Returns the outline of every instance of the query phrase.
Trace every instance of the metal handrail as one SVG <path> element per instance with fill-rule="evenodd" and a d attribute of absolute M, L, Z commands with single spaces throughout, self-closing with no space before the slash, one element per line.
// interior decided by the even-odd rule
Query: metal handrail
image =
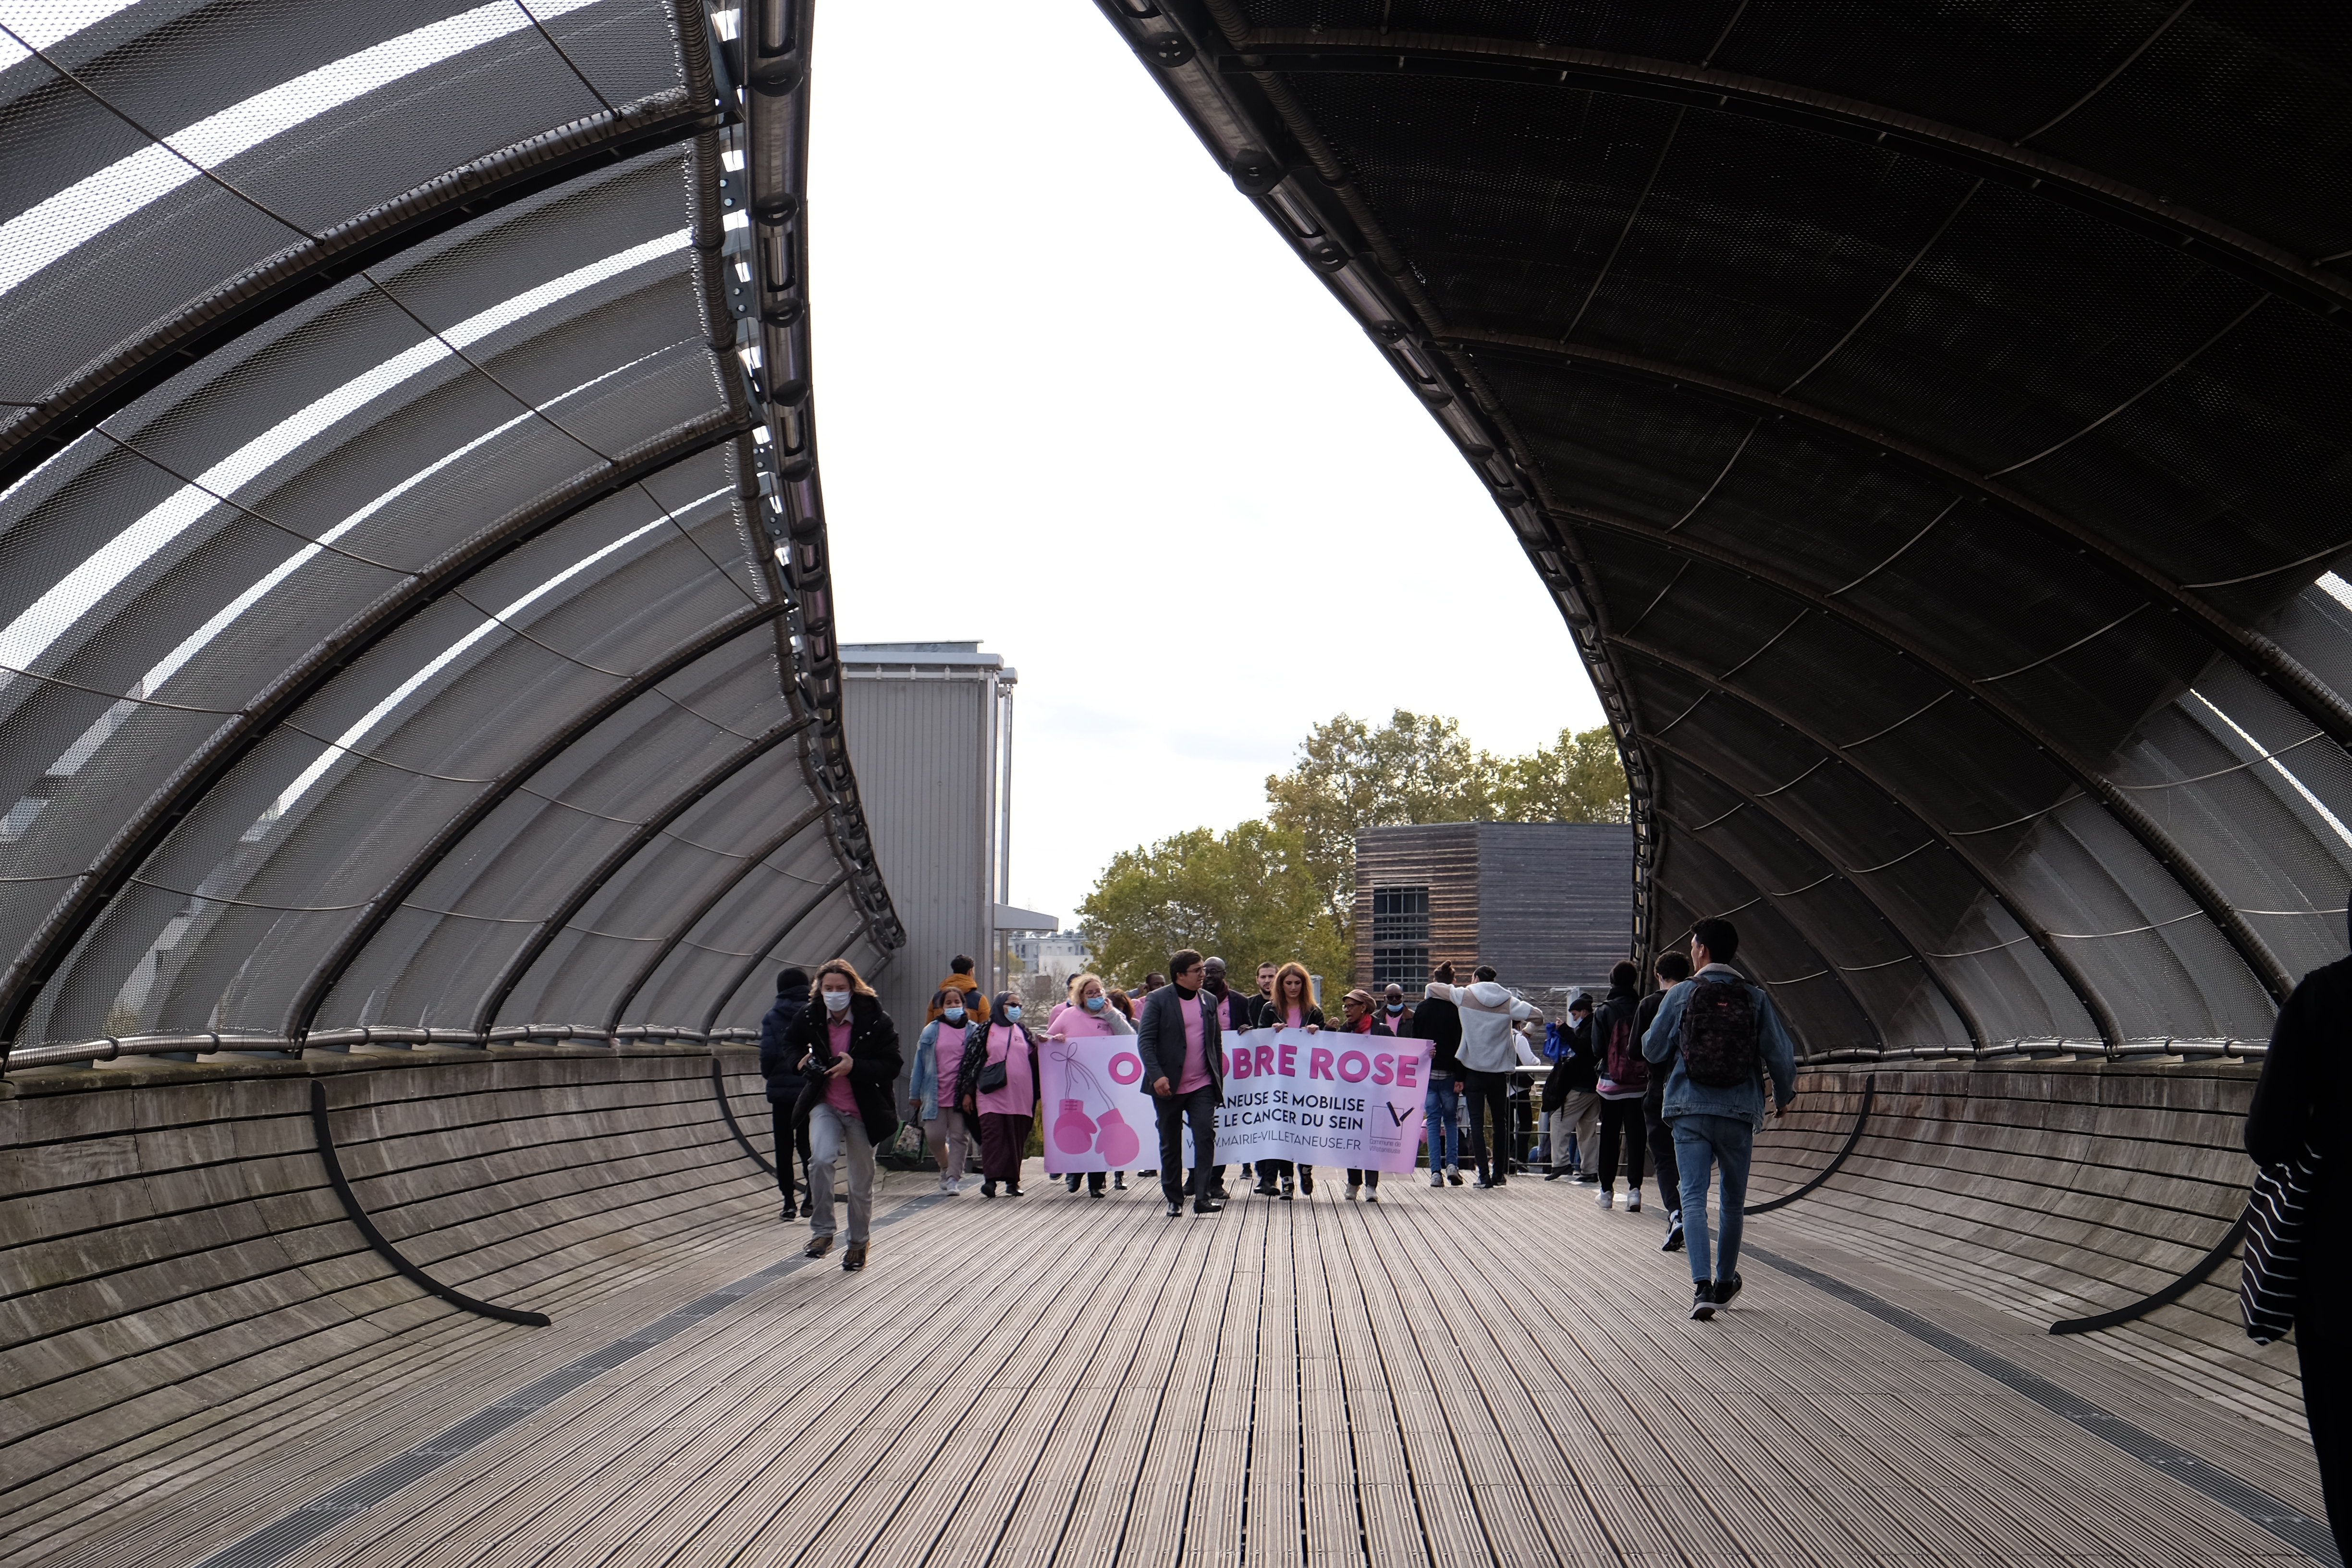
<path fill-rule="evenodd" d="M 272 1051 L 299 1056 L 305 1049 L 333 1049 L 372 1044 L 478 1048 L 531 1040 L 593 1040 L 611 1046 L 670 1041 L 700 1045 L 736 1044 L 758 1040 L 758 1030 L 740 1027 L 708 1032 L 684 1026 L 643 1025 L 608 1032 L 597 1026 L 537 1023 L 497 1027 L 480 1034 L 468 1030 L 417 1026 L 372 1026 L 314 1031 L 300 1037 L 226 1032 L 109 1036 L 89 1040 L 13 1048 L 0 1059 L 0 1071 L 112 1061 L 122 1057 Z"/>

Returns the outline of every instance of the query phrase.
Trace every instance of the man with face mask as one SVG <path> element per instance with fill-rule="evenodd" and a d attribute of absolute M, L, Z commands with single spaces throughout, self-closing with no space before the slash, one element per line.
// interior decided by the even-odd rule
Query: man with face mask
<path fill-rule="evenodd" d="M 1389 1033 L 1398 1037 L 1414 1037 L 1410 1033 L 1413 1019 L 1413 1011 L 1406 1005 L 1402 986 L 1392 982 L 1386 987 L 1380 1021 Z"/>

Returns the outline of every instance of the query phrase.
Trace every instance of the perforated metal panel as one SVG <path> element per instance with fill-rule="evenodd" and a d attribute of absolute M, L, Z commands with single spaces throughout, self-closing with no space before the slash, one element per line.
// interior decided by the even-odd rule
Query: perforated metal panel
<path fill-rule="evenodd" d="M 795 205 L 804 146 L 770 110 L 805 114 L 806 16 L 767 108 L 749 107 L 699 5 L 645 0 L 383 5 L 316 14 L 259 0 L 201 8 L 155 0 L 108 13 L 0 6 L 0 1018 L 19 1065 L 218 1034 L 292 1049 L 384 1035 L 484 1044 L 534 1026 L 699 1031 L 730 1002 L 729 967 L 781 944 L 887 954 L 901 938 L 863 831 L 833 682 L 830 595 L 803 376 L 770 390 L 776 315 L 804 363 L 804 279 L 774 275 L 751 243 L 750 208 Z"/>
<path fill-rule="evenodd" d="M 1732 913 L 1747 933 L 1739 961 L 1778 993 L 1813 1053 L 2258 1046 L 2295 976 L 2339 955 L 2352 861 L 2352 591 L 2329 568 L 2352 547 L 2351 203 L 2332 151 L 2352 129 L 2345 18 L 2104 0 L 2045 6 L 1474 5 L 1441 0 L 1174 0 L 1151 17 L 1102 5 L 1220 163 L 1365 327 L 1485 480 L 1571 626 L 1627 762 L 1640 855 L 1640 946 L 1654 952 L 1703 915 Z"/>

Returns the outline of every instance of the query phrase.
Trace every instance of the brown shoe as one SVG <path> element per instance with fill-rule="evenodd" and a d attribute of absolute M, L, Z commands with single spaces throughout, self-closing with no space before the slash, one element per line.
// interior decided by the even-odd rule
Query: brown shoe
<path fill-rule="evenodd" d="M 845 1271 L 857 1271 L 865 1268 L 869 1245 L 866 1242 L 853 1242 L 846 1245 L 842 1260 L 842 1266 Z"/>
<path fill-rule="evenodd" d="M 823 1258 L 831 1250 L 834 1239 L 832 1234 L 813 1235 L 804 1250 L 804 1257 L 812 1258 Z"/>

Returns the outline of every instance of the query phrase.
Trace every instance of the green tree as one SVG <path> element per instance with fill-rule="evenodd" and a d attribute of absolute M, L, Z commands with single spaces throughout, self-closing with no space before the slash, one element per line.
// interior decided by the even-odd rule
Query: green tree
<path fill-rule="evenodd" d="M 1097 972 L 1131 981 L 1165 967 L 1169 953 L 1186 946 L 1226 958 L 1241 990 L 1252 989 L 1254 966 L 1263 959 L 1297 960 L 1334 982 L 1344 980 L 1351 964 L 1348 945 L 1331 928 L 1300 834 L 1252 819 L 1220 836 L 1202 826 L 1115 856 L 1078 910 Z"/>
<path fill-rule="evenodd" d="M 1332 931 L 1343 946 L 1351 942 L 1355 898 L 1354 835 L 1364 827 L 1459 821 L 1625 821 L 1628 816 L 1624 779 L 1613 740 L 1604 726 L 1579 734 L 1564 730 L 1555 746 L 1520 757 L 1501 758 L 1470 746 L 1456 721 L 1398 710 L 1379 728 L 1344 713 L 1312 728 L 1291 771 L 1265 780 L 1272 824 L 1300 835 L 1305 856 Z"/>
<path fill-rule="evenodd" d="M 1578 733 L 1564 728 L 1554 746 L 1501 763 L 1495 792 L 1497 820 L 1622 823 L 1629 819 L 1628 788 L 1613 735 L 1604 725 Z"/>

